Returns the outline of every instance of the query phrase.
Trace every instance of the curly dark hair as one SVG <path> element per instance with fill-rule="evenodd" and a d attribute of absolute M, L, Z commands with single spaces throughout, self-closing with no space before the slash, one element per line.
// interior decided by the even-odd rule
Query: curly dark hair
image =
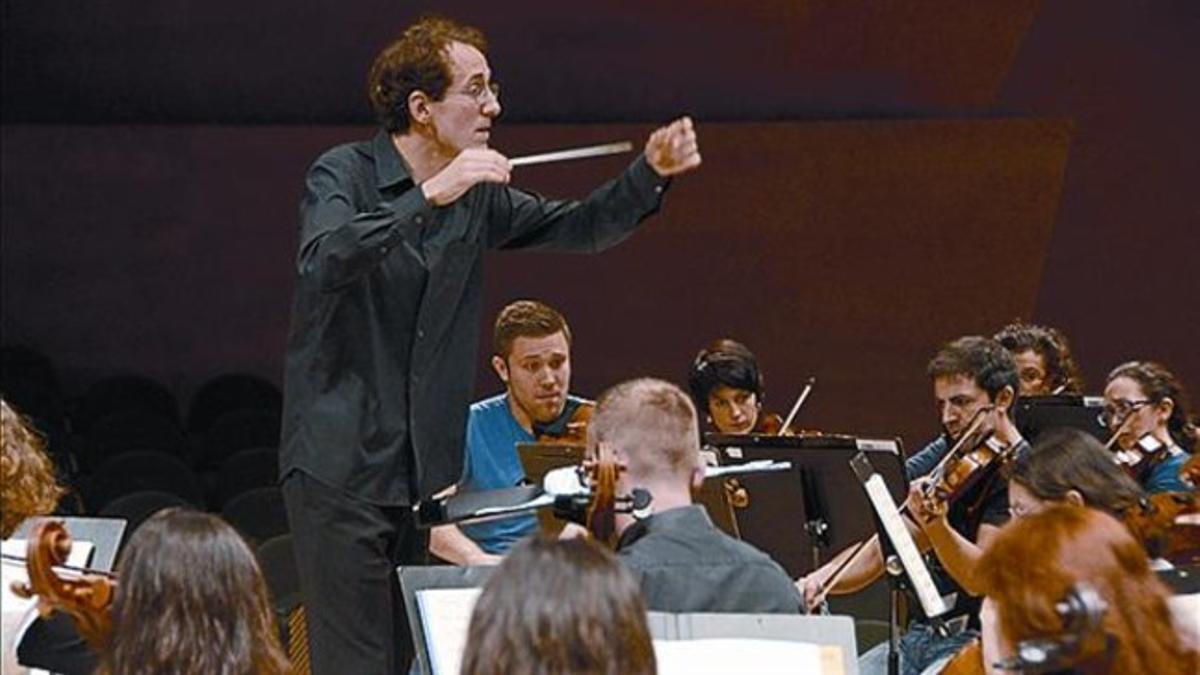
<path fill-rule="evenodd" d="M 1064 393 L 1081 394 L 1085 386 L 1081 372 L 1074 359 L 1068 340 L 1062 332 L 1052 327 L 1024 323 L 1018 320 L 1001 329 L 993 338 L 1014 355 L 1027 351 L 1032 351 L 1042 357 L 1046 367 L 1047 384 L 1051 391 L 1060 391 Z"/>
<path fill-rule="evenodd" d="M 945 344 L 928 364 L 927 373 L 931 378 L 953 377 L 959 375 L 971 378 L 979 388 L 986 392 L 990 400 L 994 401 L 998 393 L 1005 387 L 1011 387 L 1015 397 L 1019 391 L 1019 374 L 1011 353 L 996 341 L 978 336 L 966 336 Z M 1010 410 L 1015 410 L 1015 400 Z"/>
<path fill-rule="evenodd" d="M 172 507 L 154 514 L 134 531 L 119 561 L 120 582 L 114 598 L 112 639 L 101 659 L 100 674 L 136 675 L 171 672 L 181 675 L 220 673 L 279 675 L 290 672 L 290 666 L 280 647 L 264 579 L 254 555 L 239 533 L 215 515 Z"/>
<path fill-rule="evenodd" d="M 1136 382 L 1154 405 L 1169 397 L 1174 405 L 1170 416 L 1167 422 L 1168 430 L 1175 442 L 1188 452 L 1195 452 L 1197 444 L 1197 428 L 1192 421 L 1190 403 L 1182 384 L 1175 375 L 1162 364 L 1151 361 L 1131 361 L 1115 367 L 1106 378 L 1106 385 L 1123 376 Z"/>
<path fill-rule="evenodd" d="M 378 54 L 369 70 L 367 80 L 367 94 L 373 109 L 383 127 L 390 133 L 406 133 L 411 123 L 407 99 L 413 91 L 420 90 L 436 101 L 442 100 L 452 79 L 452 73 L 444 55 L 451 42 L 459 42 L 472 46 L 485 53 L 487 49 L 486 39 L 480 30 L 434 14 L 425 14 Z"/>
<path fill-rule="evenodd" d="M 0 398 L 0 445 L 2 449 L 0 456 L 0 538 L 7 538 L 26 518 L 51 512 L 56 506 L 65 491 L 57 482 L 53 465 L 44 451 L 44 441 L 41 435 L 5 401 Z"/>
<path fill-rule="evenodd" d="M 587 539 L 552 540 L 541 536 L 525 540 L 514 547 L 486 583 L 473 611 L 461 671 L 465 675 L 498 675 L 506 673 L 646 675 L 656 672 L 655 656 L 648 628 L 644 600 L 635 580 L 608 551 Z"/>

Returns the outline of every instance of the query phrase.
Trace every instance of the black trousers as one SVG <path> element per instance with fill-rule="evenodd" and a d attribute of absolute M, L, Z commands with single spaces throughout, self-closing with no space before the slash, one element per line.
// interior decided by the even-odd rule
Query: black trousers
<path fill-rule="evenodd" d="M 406 673 L 415 653 L 408 626 L 396 571 L 398 565 L 427 565 L 428 532 L 417 528 L 410 508 L 381 506 L 363 502 L 300 471 L 294 471 L 284 479 L 282 489 L 294 544 L 307 621 L 312 668 L 315 675 L 355 674 L 361 675 Z"/>

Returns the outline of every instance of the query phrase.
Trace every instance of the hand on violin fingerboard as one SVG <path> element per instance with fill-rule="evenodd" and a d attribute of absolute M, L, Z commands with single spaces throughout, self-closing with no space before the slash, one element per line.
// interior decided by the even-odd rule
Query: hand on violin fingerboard
<path fill-rule="evenodd" d="M 925 492 L 930 484 L 929 479 L 923 478 L 913 481 L 910 485 L 909 493 L 907 502 L 911 513 L 918 523 L 922 526 L 946 515 L 947 510 L 945 501 L 936 496 L 926 497 Z"/>

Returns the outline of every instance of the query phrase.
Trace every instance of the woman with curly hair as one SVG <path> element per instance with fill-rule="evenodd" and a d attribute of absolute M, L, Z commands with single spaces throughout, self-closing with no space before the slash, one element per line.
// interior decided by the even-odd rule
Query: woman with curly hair
<path fill-rule="evenodd" d="M 132 535 L 117 565 L 120 578 L 114 598 L 112 639 L 100 658 L 102 675 L 149 675 L 169 672 L 178 675 L 275 675 L 290 672 L 290 666 L 279 644 L 265 583 L 253 553 L 238 533 L 216 515 L 175 508 L 161 511 L 146 520 Z"/>
<path fill-rule="evenodd" d="M 1084 385 L 1083 378 L 1075 362 L 1066 336 L 1055 328 L 1016 321 L 1006 326 L 993 337 L 1013 355 L 1019 370 L 1021 396 L 1041 396 L 1064 393 L 1071 394 L 1082 394 Z"/>
<path fill-rule="evenodd" d="M 1200 670 L 1200 656 L 1184 646 L 1172 623 L 1167 590 L 1151 570 L 1147 554 L 1125 526 L 1103 511 L 1067 504 L 1057 504 L 1013 521 L 1000 532 L 979 561 L 978 574 L 987 597 L 984 621 L 984 661 L 989 667 L 998 660 L 1014 657 L 1021 642 L 1038 640 L 1060 645 L 1054 657 L 1053 670 L 1076 673 L 1145 673 L 1190 675 Z M 1092 626 L 1064 614 L 1064 603 L 1081 589 L 1093 590 L 1106 608 Z"/>
<path fill-rule="evenodd" d="M 64 491 L 57 483 L 53 465 L 44 451 L 44 441 L 40 434 L 4 400 L 0 399 L 0 445 L 2 449 L 0 456 L 0 538 L 8 538 L 25 519 L 53 511 Z"/>

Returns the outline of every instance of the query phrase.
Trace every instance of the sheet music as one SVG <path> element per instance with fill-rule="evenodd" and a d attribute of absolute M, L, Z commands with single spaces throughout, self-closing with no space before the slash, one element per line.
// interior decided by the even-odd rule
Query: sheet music
<path fill-rule="evenodd" d="M 923 561 L 919 550 L 907 529 L 901 517 L 882 477 L 875 472 L 864 483 L 867 494 L 876 512 L 879 516 L 885 531 L 892 543 L 926 615 L 931 618 L 938 616 L 947 612 L 949 608 L 940 595 Z"/>
<path fill-rule="evenodd" d="M 416 597 L 429 654 L 431 672 L 435 675 L 458 675 L 466 644 L 471 615 L 480 593 L 481 588 L 465 588 L 461 589 L 429 589 L 416 592 Z"/>
<path fill-rule="evenodd" d="M 824 675 L 835 675 L 843 672 L 841 649 L 837 647 L 782 640 L 744 639 L 725 638 L 721 639 L 675 640 L 654 640 L 654 647 L 659 675 L 685 675 L 704 674 L 723 675 L 742 672 L 763 673 L 810 673 Z"/>

